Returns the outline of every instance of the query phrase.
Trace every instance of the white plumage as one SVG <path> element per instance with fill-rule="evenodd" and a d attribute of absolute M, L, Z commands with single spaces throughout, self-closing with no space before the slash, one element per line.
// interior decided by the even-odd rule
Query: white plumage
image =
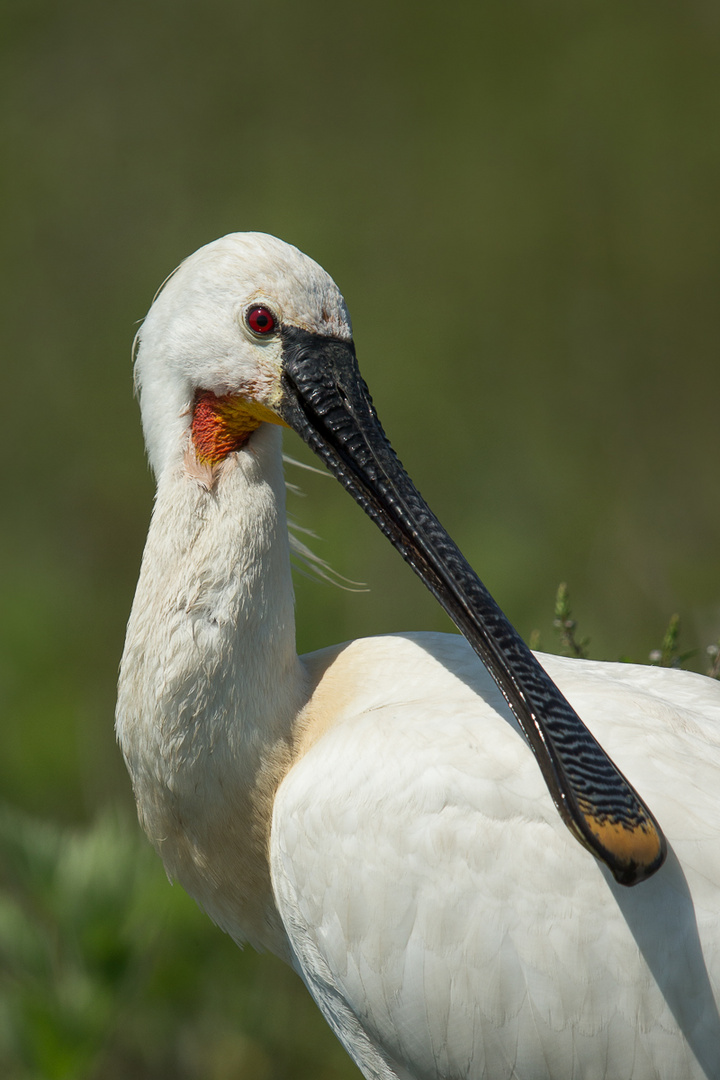
<path fill-rule="evenodd" d="M 293 349 L 311 364 L 313 341 L 348 344 L 351 327 L 341 295 L 323 270 L 295 249 L 263 234 L 236 234 L 200 249 L 167 281 L 140 331 L 137 367 L 145 436 L 159 487 L 121 668 L 117 728 L 144 826 L 169 871 L 234 939 L 272 950 L 296 968 L 336 1033 L 367 1077 L 421 1080 L 684 1080 L 720 1078 L 720 935 L 720 684 L 691 673 L 545 657 L 541 663 L 655 815 L 669 843 L 666 865 L 632 890 L 619 885 L 565 828 L 513 712 L 469 644 L 456 635 L 408 634 L 359 640 L 297 658 L 279 424 L 287 420 Z M 318 407 L 315 426 L 334 446 L 331 418 Z"/>

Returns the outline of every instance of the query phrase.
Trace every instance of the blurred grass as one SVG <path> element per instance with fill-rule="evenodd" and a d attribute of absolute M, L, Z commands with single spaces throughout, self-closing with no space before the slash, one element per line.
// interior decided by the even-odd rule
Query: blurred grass
<path fill-rule="evenodd" d="M 558 581 L 567 581 L 594 657 L 647 659 L 676 611 L 683 621 L 683 649 L 699 650 L 720 637 L 718 454 L 720 230 L 720 9 L 711 1 L 610 3 L 360 4 L 175 0 L 98 5 L 86 0 L 7 0 L 0 11 L 3 258 L 0 262 L 0 330 L 4 363 L 4 511 L 0 533 L 0 796 L 3 800 L 2 941 L 11 943 L 0 992 L 3 1075 L 89 1077 L 227 1075 L 343 1076 L 344 1062 L 294 978 L 269 959 L 238 952 L 165 880 L 133 826 L 130 790 L 112 736 L 115 676 L 152 499 L 131 385 L 129 350 L 135 327 L 167 272 L 199 244 L 233 229 L 263 228 L 299 245 L 334 273 L 353 313 L 360 360 L 387 431 L 418 485 L 523 634 L 547 626 Z M 307 501 L 290 500 L 293 515 L 320 534 L 319 553 L 372 591 L 353 595 L 298 579 L 298 637 L 301 650 L 366 633 L 448 626 L 436 605 L 335 484 L 302 473 Z M 97 914 L 72 897 L 72 873 L 89 896 L 112 879 Z"/>
<path fill-rule="evenodd" d="M 134 822 L 106 812 L 90 828 L 59 828 L 4 806 L 0 810 L 0 1073 L 7 1080 L 60 1080 L 69 1076 L 111 1080 L 117 1077 L 252 1080 L 310 1075 L 330 1079 L 358 1076 L 310 1000 L 299 979 L 274 958 L 242 951 L 218 931 L 179 888 L 171 889 L 153 852 L 140 838 Z"/>

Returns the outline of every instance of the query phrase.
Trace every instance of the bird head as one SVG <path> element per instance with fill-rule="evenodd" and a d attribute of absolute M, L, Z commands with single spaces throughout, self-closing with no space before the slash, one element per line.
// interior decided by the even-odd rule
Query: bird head
<path fill-rule="evenodd" d="M 189 442 L 201 461 L 214 466 L 230 453 L 241 449 L 261 422 L 287 423 L 281 408 L 287 392 L 282 380 L 288 352 L 297 350 L 297 343 L 330 340 L 351 349 L 351 325 L 344 299 L 332 279 L 318 264 L 291 245 L 262 233 L 235 233 L 210 243 L 185 260 L 164 283 L 137 335 L 135 377 L 140 398 L 145 439 L 150 461 L 156 476 L 182 463 Z"/>

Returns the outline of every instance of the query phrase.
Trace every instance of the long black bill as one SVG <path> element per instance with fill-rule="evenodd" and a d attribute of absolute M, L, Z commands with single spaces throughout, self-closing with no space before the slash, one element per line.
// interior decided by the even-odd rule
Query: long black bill
<path fill-rule="evenodd" d="M 649 810 L 603 750 L 529 650 L 415 488 L 387 440 L 358 367 L 352 343 L 316 335 L 291 327 L 282 330 L 284 356 L 282 418 L 303 438 L 396 547 L 436 597 L 486 665 L 526 735 L 560 815 L 574 836 L 610 869 L 619 884 L 633 885 L 650 876 L 661 866 L 666 854 L 666 840 Z"/>

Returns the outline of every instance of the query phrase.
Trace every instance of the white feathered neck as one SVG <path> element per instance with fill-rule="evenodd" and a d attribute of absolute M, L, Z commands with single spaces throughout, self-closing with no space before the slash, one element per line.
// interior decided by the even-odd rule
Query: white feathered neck
<path fill-rule="evenodd" d="M 267 868 L 267 842 L 274 791 L 294 759 L 294 725 L 309 694 L 307 673 L 297 657 L 279 429 L 264 424 L 253 436 L 246 450 L 226 460 L 211 491 L 180 471 L 165 471 L 161 476 L 121 666 L 117 719 L 118 736 L 131 774 L 142 824 L 162 857 L 169 875 L 180 881 L 218 923 L 237 938 L 239 925 L 252 943 L 283 954 L 285 940 L 272 898 Z"/>

